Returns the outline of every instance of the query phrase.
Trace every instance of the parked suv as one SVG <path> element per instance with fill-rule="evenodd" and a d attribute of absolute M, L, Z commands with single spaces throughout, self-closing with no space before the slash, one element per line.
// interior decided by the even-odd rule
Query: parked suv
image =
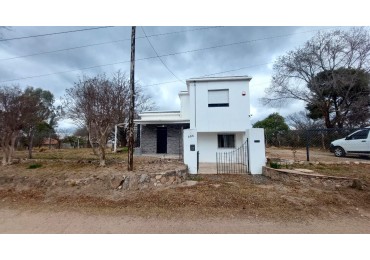
<path fill-rule="evenodd" d="M 330 151 L 334 153 L 335 156 L 340 157 L 344 156 L 347 154 L 370 155 L 370 137 L 369 130 L 370 132 L 370 127 L 366 127 L 366 128 L 356 131 L 353 133 L 344 138 L 333 141 L 330 145 Z"/>

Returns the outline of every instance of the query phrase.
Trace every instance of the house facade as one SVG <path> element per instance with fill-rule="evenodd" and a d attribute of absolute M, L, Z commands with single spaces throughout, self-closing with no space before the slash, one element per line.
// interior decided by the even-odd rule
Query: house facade
<path fill-rule="evenodd" d="M 135 121 L 139 133 L 140 153 L 145 154 L 182 154 L 182 134 L 184 129 L 188 129 L 190 125 L 189 119 L 184 117 L 181 111 L 150 111 L 140 114 L 139 113 L 140 119 Z"/>
<path fill-rule="evenodd" d="M 224 153 L 231 152 L 245 144 L 247 138 L 251 137 L 249 131 L 252 127 L 250 121 L 250 98 L 249 83 L 252 78 L 245 76 L 235 76 L 231 77 L 215 77 L 193 78 L 186 80 L 187 90 L 179 93 L 181 107 L 179 111 L 146 112 L 139 115 L 140 119 L 135 121 L 140 127 L 140 149 L 143 154 L 158 153 L 183 154 L 184 163 L 188 164 L 190 173 L 196 173 L 196 168 L 198 163 L 216 163 L 217 157 L 216 153 Z M 258 144 L 263 146 L 263 150 L 259 154 L 263 157 L 262 161 L 265 162 L 264 147 L 263 132 L 262 128 L 262 138 L 260 134 L 261 130 L 254 129 L 253 136 L 258 132 Z"/>

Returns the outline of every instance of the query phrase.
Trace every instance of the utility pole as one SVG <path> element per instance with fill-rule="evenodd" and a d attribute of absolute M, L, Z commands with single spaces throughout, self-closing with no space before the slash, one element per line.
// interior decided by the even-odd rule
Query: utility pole
<path fill-rule="evenodd" d="M 128 171 L 133 171 L 133 161 L 134 139 L 134 124 L 133 120 L 134 120 L 135 98 L 134 78 L 135 70 L 135 36 L 136 26 L 132 26 L 131 43 L 131 56 L 130 77 L 130 99 L 129 120 L 129 126 L 128 124 L 129 132 L 128 153 Z"/>

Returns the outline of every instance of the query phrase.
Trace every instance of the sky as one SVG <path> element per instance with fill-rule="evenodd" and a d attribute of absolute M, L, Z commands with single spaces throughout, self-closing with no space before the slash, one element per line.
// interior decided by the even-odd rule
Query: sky
<path fill-rule="evenodd" d="M 179 91 L 186 90 L 185 80 L 193 77 L 247 75 L 253 78 L 250 83 L 252 124 L 276 111 L 284 116 L 304 110 L 304 104 L 300 102 L 290 102 L 279 108 L 264 107 L 260 100 L 265 94 L 265 90 L 270 84 L 273 64 L 278 57 L 300 46 L 321 30 L 327 31 L 339 27 L 272 26 L 136 26 L 136 49 L 135 79 L 153 99 L 159 110 L 179 110 L 180 106 L 178 95 Z M 130 48 L 131 26 L 28 26 L 11 26 L 0 30 L 2 37 L 0 41 L 0 85 L 18 85 L 23 88 L 29 86 L 38 87 L 53 92 L 57 105 L 65 94 L 65 90 L 72 87 L 75 81 L 83 75 L 93 76 L 103 72 L 108 76 L 119 70 L 129 75 L 130 65 Z M 59 128 L 74 128 L 72 120 L 65 119 L 59 122 Z M 73 31 L 66 33 L 60 32 Z"/>

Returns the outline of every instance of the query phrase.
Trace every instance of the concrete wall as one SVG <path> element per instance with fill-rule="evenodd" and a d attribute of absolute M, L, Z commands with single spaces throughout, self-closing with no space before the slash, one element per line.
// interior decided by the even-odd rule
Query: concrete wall
<path fill-rule="evenodd" d="M 188 172 L 191 174 L 197 174 L 197 153 L 198 149 L 197 138 L 197 133 L 195 129 L 188 129 L 184 130 L 183 140 L 184 146 L 184 152 L 183 156 L 184 160 L 184 164 L 186 164 L 188 168 Z M 193 146 L 194 150 L 191 150 L 191 146 Z"/>
<path fill-rule="evenodd" d="M 323 186 L 330 189 L 335 189 L 341 187 L 350 187 L 359 189 L 363 189 L 363 184 L 361 180 L 356 178 L 343 177 L 322 175 L 318 174 L 307 174 L 292 170 L 285 169 L 275 169 L 267 167 L 263 167 L 263 172 L 262 174 L 274 180 L 290 183 L 293 182 L 299 183 L 307 185 L 318 185 Z"/>
<path fill-rule="evenodd" d="M 249 157 L 249 170 L 251 174 L 262 174 L 262 167 L 265 166 L 266 162 L 265 144 L 264 133 L 264 129 L 260 128 L 252 128 L 245 131 L 245 141 L 247 137 L 248 139 L 249 147 L 248 151 Z"/>
<path fill-rule="evenodd" d="M 167 154 L 178 154 L 182 153 L 182 144 L 181 127 L 184 129 L 189 128 L 189 124 L 175 124 L 171 125 L 164 125 L 167 126 Z M 157 125 L 141 125 L 141 150 L 143 154 L 152 154 L 157 152 Z"/>
<path fill-rule="evenodd" d="M 208 162 L 215 163 L 216 161 L 216 152 L 229 152 L 235 150 L 235 149 L 240 147 L 243 143 L 244 132 L 240 132 L 234 133 L 230 132 L 216 133 L 199 133 L 198 131 L 198 137 L 197 139 L 199 155 L 199 161 L 202 162 Z M 235 134 L 235 148 L 222 148 L 218 148 L 218 134 Z"/>
<path fill-rule="evenodd" d="M 179 95 L 181 108 L 180 111 L 181 118 L 185 119 L 189 119 L 190 117 L 190 98 L 188 92 L 180 92 Z"/>
<path fill-rule="evenodd" d="M 221 132 L 226 131 L 231 132 L 244 131 L 247 129 L 251 128 L 250 117 L 249 119 L 250 111 L 250 103 L 249 82 L 245 81 L 213 81 L 211 82 L 198 82 L 189 84 L 189 91 L 190 97 L 189 97 L 191 128 L 195 129 L 199 132 Z M 229 89 L 229 107 L 208 107 L 208 90 L 216 90 L 219 89 Z"/>

